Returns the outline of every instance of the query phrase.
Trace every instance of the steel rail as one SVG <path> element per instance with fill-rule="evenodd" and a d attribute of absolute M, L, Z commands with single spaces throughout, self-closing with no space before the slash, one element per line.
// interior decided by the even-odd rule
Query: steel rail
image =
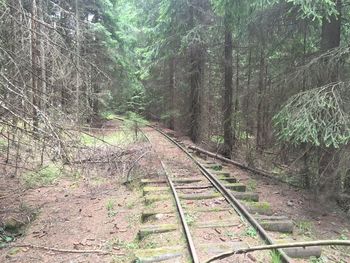
<path fill-rule="evenodd" d="M 165 176 L 169 185 L 171 189 L 171 191 L 175 200 L 176 207 L 180 217 L 181 224 L 183 228 L 186 239 L 187 240 L 188 248 L 193 263 L 200 263 L 194 244 L 191 233 L 190 232 L 189 227 L 186 221 L 185 214 L 181 205 L 179 197 L 176 191 L 176 189 L 170 177 L 166 167 L 162 160 L 160 160 L 160 162 L 165 173 Z M 152 144 L 149 138 L 142 129 L 139 129 L 143 135 L 151 145 L 153 145 Z"/>
<path fill-rule="evenodd" d="M 269 236 L 268 234 L 263 228 L 245 208 L 219 180 L 212 174 L 200 163 L 181 145 L 168 135 L 161 130 L 151 125 L 146 125 L 155 130 L 161 134 L 171 142 L 180 148 L 195 164 L 199 167 L 201 172 L 212 184 L 225 198 L 238 214 L 244 218 L 246 218 L 251 225 L 256 229 L 260 236 L 267 244 L 272 245 L 274 244 L 273 240 Z M 282 263 L 291 263 L 292 261 L 288 255 L 281 249 L 277 249 L 277 251 L 281 257 Z"/>
<path fill-rule="evenodd" d="M 219 180 L 212 174 L 199 162 L 181 145 L 172 138 L 167 134 L 158 128 L 152 125 L 147 124 L 145 126 L 153 129 L 161 134 L 169 141 L 174 144 L 184 152 L 199 168 L 201 172 L 209 181 L 225 198 L 228 202 L 239 215 L 244 218 L 256 229 L 260 236 L 267 244 L 272 245 L 274 244 L 273 240 L 269 236 L 268 234 L 263 228 L 245 208 Z M 179 199 L 175 190 L 174 186 L 169 177 L 168 181 L 171 186 L 172 184 L 172 192 L 176 194 L 179 206 L 177 206 L 185 232 L 186 238 L 190 237 L 191 240 L 192 240 L 191 236 L 188 230 L 188 226 L 183 216 L 183 220 L 179 208 L 181 205 L 178 199 Z M 280 249 L 275 249 L 281 257 L 282 263 L 291 263 L 292 261 L 288 255 L 284 251 Z M 147 135 L 139 128 L 147 140 L 151 143 Z M 122 118 L 119 117 L 115 118 L 124 121 L 126 120 Z M 165 168 L 164 164 L 161 161 L 163 168 Z M 191 246 L 187 238 L 190 248 Z M 186 225 L 187 231 L 184 226 L 184 225 Z M 188 232 L 189 236 L 186 236 Z M 192 244 L 193 246 L 193 241 L 191 241 Z M 182 207 L 181 209 L 183 214 Z"/>
<path fill-rule="evenodd" d="M 181 205 L 180 200 L 177 193 L 174 185 L 168 174 L 167 170 L 163 162 L 161 161 L 160 161 L 163 168 L 165 172 L 167 180 L 169 184 L 173 194 L 178 212 L 180 216 L 181 221 L 189 247 L 189 249 L 193 262 L 194 263 L 198 263 L 200 262 L 195 248 L 194 244 L 188 225 L 186 221 L 185 215 Z"/>

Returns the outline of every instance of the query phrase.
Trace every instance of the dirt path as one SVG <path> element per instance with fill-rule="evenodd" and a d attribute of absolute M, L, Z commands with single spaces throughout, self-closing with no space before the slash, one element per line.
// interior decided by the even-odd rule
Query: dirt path
<path fill-rule="evenodd" d="M 66 167 L 68 172 L 50 185 L 28 189 L 21 180 L 21 175 L 16 177 L 6 176 L 0 177 L 0 227 L 13 221 L 16 228 L 16 233 L 10 236 L 10 232 L 0 232 L 0 245 L 17 245 L 26 244 L 66 250 L 97 250 L 108 251 L 108 255 L 102 255 L 95 253 L 78 253 L 58 252 L 27 247 L 21 247 L 5 248 L 0 250 L 0 262 L 104 262 L 130 262 L 133 257 L 133 251 L 138 245 L 136 237 L 139 229 L 141 214 L 143 208 L 142 195 L 137 184 L 125 186 L 123 183 L 128 169 L 121 164 L 115 169 L 107 164 L 83 163 L 84 171 L 77 175 L 71 172 L 70 165 Z M 156 173 L 151 162 L 155 158 L 150 154 L 146 154 L 131 171 L 132 176 L 138 177 Z M 133 163 L 142 153 L 143 149 L 146 145 L 144 141 L 121 146 L 127 150 L 136 154 L 128 156 L 128 162 Z M 114 129 L 120 126 L 120 121 L 108 122 L 110 133 L 115 137 Z M 8 243 L 1 243 L 3 237 L 7 238 L 14 237 L 16 242 Z M 122 175 L 121 170 L 126 170 Z"/>
<path fill-rule="evenodd" d="M 29 191 L 17 201 L 22 204 L 26 204 L 39 212 L 37 217 L 27 228 L 23 237 L 18 238 L 15 244 L 28 244 L 62 249 L 95 250 L 111 251 L 114 255 L 58 253 L 29 248 L 12 248 L 1 252 L 0 262 L 124 262 L 123 257 L 127 258 L 129 252 L 125 246 L 132 244 L 138 229 L 131 226 L 133 221 L 138 221 L 139 215 L 139 193 L 131 191 L 114 180 L 107 180 L 99 182 L 72 181 L 66 179 L 51 187 L 45 187 Z"/>

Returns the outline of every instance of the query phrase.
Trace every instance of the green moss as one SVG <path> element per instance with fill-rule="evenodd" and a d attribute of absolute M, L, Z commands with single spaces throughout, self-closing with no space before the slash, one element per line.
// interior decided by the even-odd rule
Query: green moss
<path fill-rule="evenodd" d="M 28 188 L 32 188 L 37 187 L 50 185 L 54 184 L 57 180 L 62 174 L 62 168 L 58 166 L 53 164 L 49 164 L 49 165 L 43 167 L 37 171 L 33 172 L 25 173 L 22 179 L 24 183 Z"/>

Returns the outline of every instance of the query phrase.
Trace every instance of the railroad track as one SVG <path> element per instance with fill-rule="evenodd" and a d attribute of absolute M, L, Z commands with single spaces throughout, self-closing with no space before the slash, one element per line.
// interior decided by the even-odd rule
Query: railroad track
<path fill-rule="evenodd" d="M 279 241 L 280 233 L 289 234 L 293 232 L 293 222 L 286 217 L 272 214 L 267 203 L 259 202 L 259 194 L 247 191 L 246 186 L 238 182 L 236 178 L 223 169 L 223 165 L 214 161 L 209 161 L 195 157 L 179 142 L 160 130 L 151 125 L 141 131 L 152 145 L 159 158 L 163 171 L 161 176 L 141 180 L 146 208 L 141 215 L 143 224 L 139 231 L 138 238 L 144 243 L 146 248 L 135 250 L 136 262 L 206 262 L 218 254 L 229 251 L 264 244 L 274 244 L 276 240 L 280 242 L 287 242 L 291 240 Z M 268 252 L 258 252 L 246 255 L 235 255 L 217 262 L 273 262 L 272 257 L 279 257 L 280 262 L 305 262 L 302 260 L 292 261 L 290 256 L 296 257 L 318 255 L 321 250 L 317 247 L 311 248 L 297 248 L 281 250 L 277 250 L 272 254 Z M 158 134 L 162 135 L 161 140 Z"/>

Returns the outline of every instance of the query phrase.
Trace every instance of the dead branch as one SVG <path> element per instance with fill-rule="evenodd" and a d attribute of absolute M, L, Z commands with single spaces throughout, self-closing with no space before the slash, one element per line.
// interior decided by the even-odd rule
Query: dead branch
<path fill-rule="evenodd" d="M 127 174 L 127 178 L 126 183 L 129 183 L 130 181 L 130 173 L 131 171 L 135 166 L 138 162 L 140 160 L 148 153 L 151 151 L 147 151 L 144 153 L 136 159 L 132 165 L 129 169 Z"/>
<path fill-rule="evenodd" d="M 70 163 L 75 164 L 79 164 L 91 162 L 92 163 L 107 163 L 110 161 L 100 161 L 104 159 L 108 159 L 111 157 L 119 157 L 132 154 L 137 152 L 137 150 L 128 150 L 126 151 L 119 152 L 115 152 L 102 156 L 98 156 L 98 158 L 94 159 L 94 157 L 90 157 L 85 159 L 73 161 Z"/>
<path fill-rule="evenodd" d="M 105 255 L 112 254 L 111 252 L 102 250 L 88 250 L 62 249 L 49 247 L 43 246 L 34 245 L 30 244 L 19 244 L 17 245 L 11 245 L 7 247 L 10 248 L 14 248 L 25 247 L 35 249 L 45 250 L 50 251 L 62 253 L 75 253 L 92 254 L 96 254 Z"/>
<path fill-rule="evenodd" d="M 205 263 L 209 263 L 214 261 L 223 259 L 236 254 L 244 254 L 249 252 L 265 250 L 270 250 L 286 248 L 299 247 L 306 248 L 304 247 L 319 246 L 329 246 L 333 245 L 346 246 L 350 246 L 350 241 L 348 240 L 320 240 L 316 241 L 299 242 L 291 243 L 277 244 L 269 245 L 265 245 L 245 248 L 234 250 L 220 254 L 209 259 L 209 260 L 205 261 Z"/>

